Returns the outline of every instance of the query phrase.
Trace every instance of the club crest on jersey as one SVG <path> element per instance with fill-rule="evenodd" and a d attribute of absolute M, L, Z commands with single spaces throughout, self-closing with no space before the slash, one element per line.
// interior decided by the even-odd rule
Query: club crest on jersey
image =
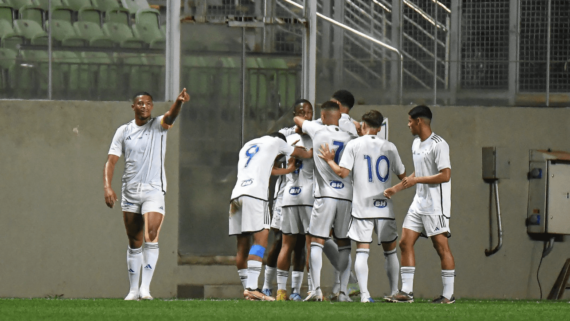
<path fill-rule="evenodd" d="M 290 194 L 293 195 L 299 195 L 301 192 L 301 188 L 299 187 L 291 187 L 289 191 Z"/>
<path fill-rule="evenodd" d="M 330 184 L 331 187 L 335 189 L 343 189 L 344 187 L 344 183 L 340 181 L 331 181 Z"/>
<path fill-rule="evenodd" d="M 374 206 L 378 208 L 385 208 L 387 205 L 387 201 L 383 199 L 376 199 L 378 200 L 374 200 Z"/>
<path fill-rule="evenodd" d="M 241 185 L 243 187 L 251 185 L 253 183 L 253 179 L 249 179 L 244 181 L 243 181 Z"/>

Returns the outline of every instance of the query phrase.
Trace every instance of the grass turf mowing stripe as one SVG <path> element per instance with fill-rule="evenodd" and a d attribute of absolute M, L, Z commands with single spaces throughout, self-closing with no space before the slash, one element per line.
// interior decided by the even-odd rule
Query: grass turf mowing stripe
<path fill-rule="evenodd" d="M 381 317 L 385 320 L 419 320 L 423 321 L 460 320 L 548 320 L 563 319 L 570 314 L 570 304 L 566 301 L 466 300 L 460 300 L 454 305 L 434 305 L 425 300 L 418 300 L 413 304 L 377 303 L 373 304 L 316 302 L 252 302 L 241 300 L 179 300 L 125 301 L 117 299 L 0 299 L 0 319 L 5 320 L 130 320 L 137 318 L 144 320 L 186 320 L 190 319 L 225 320 L 306 320 L 377 320 Z"/>

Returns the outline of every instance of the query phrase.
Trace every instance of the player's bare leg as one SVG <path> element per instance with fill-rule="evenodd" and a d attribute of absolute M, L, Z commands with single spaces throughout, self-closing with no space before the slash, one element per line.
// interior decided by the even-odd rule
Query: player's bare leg
<path fill-rule="evenodd" d="M 159 251 L 158 240 L 161 227 L 163 222 L 164 216 L 163 214 L 156 212 L 148 212 L 143 215 L 145 224 L 145 243 L 143 247 L 143 268 L 140 291 L 140 297 L 144 300 L 151 300 L 153 299 L 150 293 L 150 285 L 155 270 L 159 255 Z"/>
<path fill-rule="evenodd" d="M 236 265 L 241 282 L 245 291 L 247 287 L 247 262 L 248 254 L 251 244 L 251 234 L 242 234 L 237 236 L 237 246 Z"/>
<path fill-rule="evenodd" d="M 403 227 L 402 232 L 402 236 L 400 241 L 401 257 L 401 269 L 402 289 L 397 294 L 392 296 L 391 299 L 394 302 L 413 302 L 413 282 L 415 270 L 415 257 L 414 246 L 421 233 L 419 233 Z"/>
<path fill-rule="evenodd" d="M 348 285 L 350 277 L 350 273 L 351 267 L 350 268 L 351 244 L 351 240 L 347 238 L 343 239 L 337 239 L 337 241 L 339 252 L 339 257 L 338 264 L 337 268 L 340 273 L 340 291 L 338 299 L 341 302 L 352 302 L 348 294 Z"/>
<path fill-rule="evenodd" d="M 265 295 L 272 296 L 272 290 L 271 286 L 276 277 L 277 271 L 278 258 L 280 254 L 282 247 L 282 234 L 280 230 L 274 229 L 272 228 L 271 230 L 275 236 L 274 241 L 266 259 L 265 272 L 264 284 L 262 290 Z"/>
<path fill-rule="evenodd" d="M 293 267 L 291 287 L 292 289 L 289 299 L 295 301 L 303 301 L 300 292 L 304 274 L 305 256 L 305 235 L 297 234 L 297 239 L 293 253 Z"/>
<path fill-rule="evenodd" d="M 442 276 L 443 288 L 443 295 L 432 302 L 436 303 L 453 303 L 455 300 L 453 295 L 454 290 L 455 265 L 453 256 L 449 247 L 448 240 L 446 233 L 440 234 L 431 237 L 433 245 L 441 259 Z"/>
<path fill-rule="evenodd" d="M 127 263 L 130 286 L 129 292 L 125 300 L 139 300 L 139 285 L 140 273 L 143 262 L 143 255 L 142 250 L 144 231 L 144 223 L 143 216 L 137 213 L 123 212 L 123 219 L 129 243 L 127 255 Z"/>
<path fill-rule="evenodd" d="M 258 290 L 258 281 L 260 273 L 261 273 L 262 261 L 268 241 L 269 230 L 265 229 L 261 231 L 253 234 L 253 244 L 249 251 L 247 258 L 247 271 L 248 269 L 247 287 L 244 293 L 244 298 L 251 300 L 274 301 L 273 297 L 265 295 Z"/>

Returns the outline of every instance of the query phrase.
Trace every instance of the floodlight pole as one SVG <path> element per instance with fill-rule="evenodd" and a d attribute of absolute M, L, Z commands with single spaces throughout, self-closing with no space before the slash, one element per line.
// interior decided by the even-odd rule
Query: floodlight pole
<path fill-rule="evenodd" d="M 48 99 L 51 100 L 52 98 L 52 31 L 52 0 L 49 0 L 48 5 Z"/>
<path fill-rule="evenodd" d="M 551 46 L 550 42 L 551 38 L 551 0 L 548 0 L 548 5 L 547 26 L 547 50 L 546 83 L 546 104 L 547 108 L 549 106 L 550 94 L 550 54 Z"/>
<path fill-rule="evenodd" d="M 306 20 L 306 26 L 305 31 L 303 34 L 302 73 L 303 77 L 302 88 L 302 97 L 310 102 L 315 107 L 316 93 L 316 53 L 317 49 L 316 47 L 317 25 L 317 2 L 315 1 L 306 0 L 304 3 L 304 16 Z"/>
<path fill-rule="evenodd" d="M 180 44 L 181 40 L 180 25 L 180 14 L 181 0 L 169 0 L 167 8 L 166 27 L 166 46 L 165 85 L 165 101 L 173 101 L 177 98 L 180 88 Z M 188 88 L 188 91 L 191 92 L 192 88 Z"/>

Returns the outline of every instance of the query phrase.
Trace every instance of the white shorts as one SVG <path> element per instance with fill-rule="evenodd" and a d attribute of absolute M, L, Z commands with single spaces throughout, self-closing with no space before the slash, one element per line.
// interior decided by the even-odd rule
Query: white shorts
<path fill-rule="evenodd" d="M 147 184 L 137 184 L 123 187 L 121 205 L 123 212 L 128 212 L 140 214 L 145 214 L 151 212 L 157 212 L 165 215 L 165 203 L 163 191 Z"/>
<path fill-rule="evenodd" d="M 397 240 L 398 236 L 396 223 L 394 219 L 359 219 L 353 217 L 350 224 L 348 236 L 351 240 L 361 243 L 370 243 L 374 240 L 372 238 L 373 232 L 376 232 L 378 239 L 378 244 L 387 243 L 391 243 Z"/>
<path fill-rule="evenodd" d="M 283 217 L 282 216 L 282 209 L 281 205 L 282 201 L 282 198 L 278 198 L 274 201 L 273 212 L 273 216 L 271 222 L 270 227 L 276 229 L 281 230 Z"/>
<path fill-rule="evenodd" d="M 320 198 L 315 199 L 314 206 L 312 210 L 308 233 L 312 236 L 328 239 L 330 236 L 331 227 L 332 229 L 334 225 L 333 236 L 337 239 L 345 239 L 349 237 L 347 235 L 351 217 L 352 205 L 350 201 L 342 200 L 331 198 Z"/>
<path fill-rule="evenodd" d="M 269 229 L 270 225 L 270 218 L 268 205 L 267 201 L 245 196 L 241 196 L 230 202 L 229 217 L 229 235 L 237 235 L 245 233 L 253 233 L 258 232 L 264 229 Z"/>
<path fill-rule="evenodd" d="M 309 206 L 290 206 L 282 208 L 282 217 L 283 217 L 281 229 L 284 234 L 306 234 L 308 230 L 312 211 L 313 207 Z"/>
<path fill-rule="evenodd" d="M 419 214 L 413 211 L 409 211 L 406 216 L 403 223 L 403 228 L 411 230 L 429 237 L 440 234 L 445 233 L 449 238 L 451 234 L 449 224 L 449 219 L 443 215 L 431 215 Z"/>

